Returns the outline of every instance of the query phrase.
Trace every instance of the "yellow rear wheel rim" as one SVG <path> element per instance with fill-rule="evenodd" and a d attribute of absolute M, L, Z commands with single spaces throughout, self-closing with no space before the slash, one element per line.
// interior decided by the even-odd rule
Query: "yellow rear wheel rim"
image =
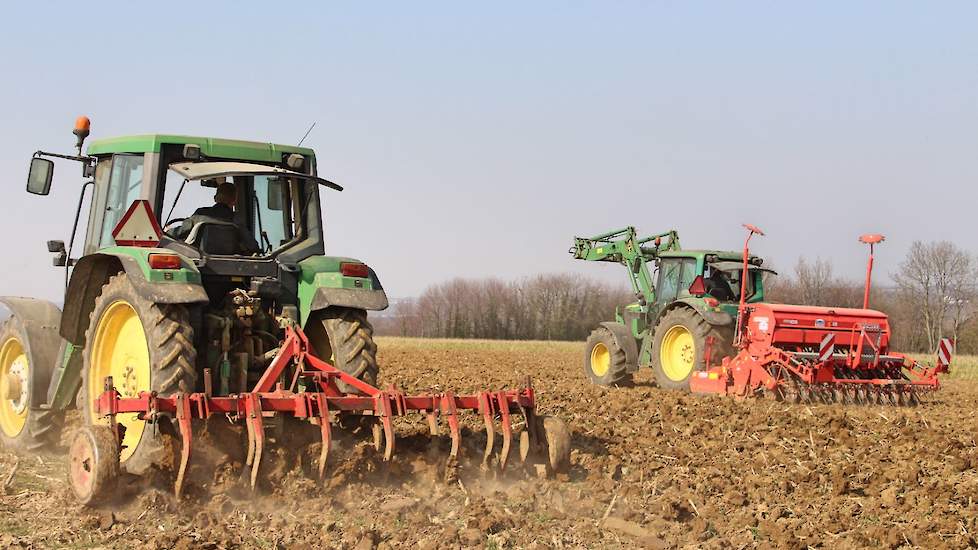
<path fill-rule="evenodd" d="M 141 322 L 135 310 L 128 302 L 118 301 L 112 303 L 100 317 L 92 343 L 90 372 L 88 378 L 88 400 L 92 417 L 103 423 L 96 410 L 97 400 L 104 391 L 105 377 L 112 376 L 114 386 L 123 397 L 136 397 L 140 391 L 147 391 L 151 389 L 149 349 L 147 339 Z M 126 428 L 120 457 L 123 462 L 132 455 L 141 439 L 146 422 L 139 419 L 136 414 L 121 414 L 116 417 L 118 423 Z"/>
<path fill-rule="evenodd" d="M 695 341 L 691 332 L 685 326 L 677 325 L 669 328 L 662 340 L 660 347 L 660 360 L 663 373 L 672 381 L 681 382 L 687 379 L 693 370 L 696 357 Z"/>
<path fill-rule="evenodd" d="M 605 344 L 599 342 L 592 347 L 590 358 L 590 366 L 593 373 L 599 377 L 606 375 L 610 368 L 611 359 L 609 350 Z"/>
<path fill-rule="evenodd" d="M 0 345 L 0 429 L 8 437 L 16 437 L 21 433 L 26 424 L 29 406 L 29 393 L 30 365 L 23 347 L 17 338 L 10 337 Z"/>

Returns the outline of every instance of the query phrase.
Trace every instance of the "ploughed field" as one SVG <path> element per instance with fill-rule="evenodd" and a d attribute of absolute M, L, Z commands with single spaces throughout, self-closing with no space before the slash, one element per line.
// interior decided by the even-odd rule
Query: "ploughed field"
<path fill-rule="evenodd" d="M 303 455 L 272 454 L 258 495 L 245 490 L 239 480 L 240 456 L 195 450 L 185 501 L 174 501 L 163 477 L 126 482 L 115 502 L 93 511 L 75 504 L 64 482 L 64 460 L 56 455 L 18 457 L 0 450 L 0 487 L 10 478 L 0 498 L 0 547 L 305 548 L 314 545 L 341 548 L 557 548 L 934 547 L 961 548 L 978 545 L 978 360 L 956 359 L 954 378 L 917 408 L 787 405 L 770 401 L 697 397 L 653 388 L 648 372 L 640 374 L 635 387 L 607 389 L 589 385 L 581 372 L 583 343 L 447 341 L 380 339 L 381 382 L 419 391 L 436 386 L 461 392 L 512 385 L 523 375 L 532 374 L 541 412 L 565 418 L 574 433 L 571 471 L 552 479 L 521 469 L 515 449 L 506 474 L 482 473 L 479 467 L 485 436 L 478 415 L 466 416 L 459 481 L 447 484 L 442 477 L 448 437 L 428 438 L 424 421 L 398 421 L 398 447 L 394 463 L 387 468 L 368 445 L 369 434 L 342 439 L 331 454 L 328 481 L 322 486 L 310 477 L 315 445 Z"/>

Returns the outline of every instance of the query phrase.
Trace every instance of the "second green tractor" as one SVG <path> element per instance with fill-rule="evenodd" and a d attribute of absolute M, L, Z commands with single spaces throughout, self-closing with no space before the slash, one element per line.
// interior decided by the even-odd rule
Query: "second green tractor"
<path fill-rule="evenodd" d="M 704 250 L 682 250 L 676 230 L 640 238 L 633 226 L 588 238 L 575 238 L 571 253 L 575 259 L 618 263 L 625 266 L 637 301 L 617 309 L 614 321 L 601 322 L 588 337 L 584 361 L 584 372 L 593 383 L 606 386 L 629 385 L 638 368 L 652 368 L 658 385 L 664 388 L 687 390 L 692 374 L 733 354 L 733 340 L 741 288 L 745 288 L 745 303 L 761 302 L 764 298 L 763 274 L 772 272 L 761 267 L 763 259 L 752 256 L 748 259 L 748 280 L 742 285 L 742 253 L 734 251 Z"/>

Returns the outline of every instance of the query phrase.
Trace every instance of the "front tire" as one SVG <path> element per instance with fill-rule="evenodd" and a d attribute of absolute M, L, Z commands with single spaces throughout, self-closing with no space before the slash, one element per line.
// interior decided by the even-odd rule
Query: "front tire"
<path fill-rule="evenodd" d="M 141 391 L 154 391 L 162 396 L 194 391 L 196 379 L 196 351 L 193 345 L 193 331 L 186 306 L 178 304 L 157 304 L 139 295 L 126 274 L 122 273 L 112 277 L 103 288 L 91 314 L 84 353 L 83 390 L 85 418 L 89 424 L 100 424 L 104 422 L 95 409 L 98 398 L 104 391 L 105 377 L 111 376 L 116 390 L 124 397 L 136 397 Z M 119 414 L 116 421 L 125 428 L 120 456 L 124 468 L 132 474 L 144 473 L 151 465 L 163 463 L 168 457 L 161 430 L 133 414 Z"/>
<path fill-rule="evenodd" d="M 611 331 L 604 327 L 598 327 L 592 331 L 588 339 L 584 359 L 584 368 L 585 374 L 592 383 L 604 386 L 626 386 L 632 384 L 632 375 L 629 371 L 625 352 L 619 345 Z"/>
<path fill-rule="evenodd" d="M 694 310 L 686 307 L 678 307 L 667 312 L 656 326 L 652 348 L 654 373 L 657 384 L 662 388 L 688 391 L 690 378 L 693 372 L 705 370 L 707 341 L 712 337 L 711 356 L 711 363 L 717 365 L 724 356 L 731 355 L 730 335 L 710 324 Z"/>
<path fill-rule="evenodd" d="M 24 451 L 36 451 L 57 446 L 64 419 L 63 412 L 37 409 L 39 403 L 33 403 L 34 387 L 41 379 L 43 368 L 51 369 L 54 365 L 39 365 L 33 356 L 26 329 L 19 318 L 11 317 L 0 330 L 0 440 L 6 448 Z"/>

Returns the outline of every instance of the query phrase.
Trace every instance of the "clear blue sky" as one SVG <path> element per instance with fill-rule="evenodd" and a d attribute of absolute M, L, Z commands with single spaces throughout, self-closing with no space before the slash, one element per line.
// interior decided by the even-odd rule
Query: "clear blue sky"
<path fill-rule="evenodd" d="M 348 187 L 326 199 L 328 253 L 358 256 L 375 267 L 393 297 L 415 296 L 427 284 L 455 276 L 514 278 L 529 273 L 570 271 L 625 282 L 619 268 L 572 261 L 566 252 L 572 237 L 632 224 L 649 233 L 677 227 L 687 247 L 739 248 L 745 221 L 768 231 L 755 248 L 783 269 L 793 266 L 799 253 L 833 259 L 838 274 L 859 278 L 866 253 L 855 240 L 861 232 L 878 231 L 889 236 L 878 255 L 881 274 L 893 271 L 912 240 L 950 239 L 970 251 L 978 251 L 978 191 L 978 4 L 971 2 L 782 2 L 674 2 L 312 3 L 287 7 L 283 3 L 159 2 L 106 4 L 10 4 L 0 22 L 0 169 L 7 180 L 0 191 L 4 269 L 0 293 L 60 297 L 61 271 L 51 267 L 44 240 L 68 237 L 80 180 L 76 165 L 59 163 L 51 197 L 30 197 L 23 190 L 29 158 L 35 149 L 70 152 L 74 116 L 89 114 L 95 138 L 155 131 L 295 143 L 312 121 L 319 123 L 307 142 L 319 152 L 321 174 Z"/>

